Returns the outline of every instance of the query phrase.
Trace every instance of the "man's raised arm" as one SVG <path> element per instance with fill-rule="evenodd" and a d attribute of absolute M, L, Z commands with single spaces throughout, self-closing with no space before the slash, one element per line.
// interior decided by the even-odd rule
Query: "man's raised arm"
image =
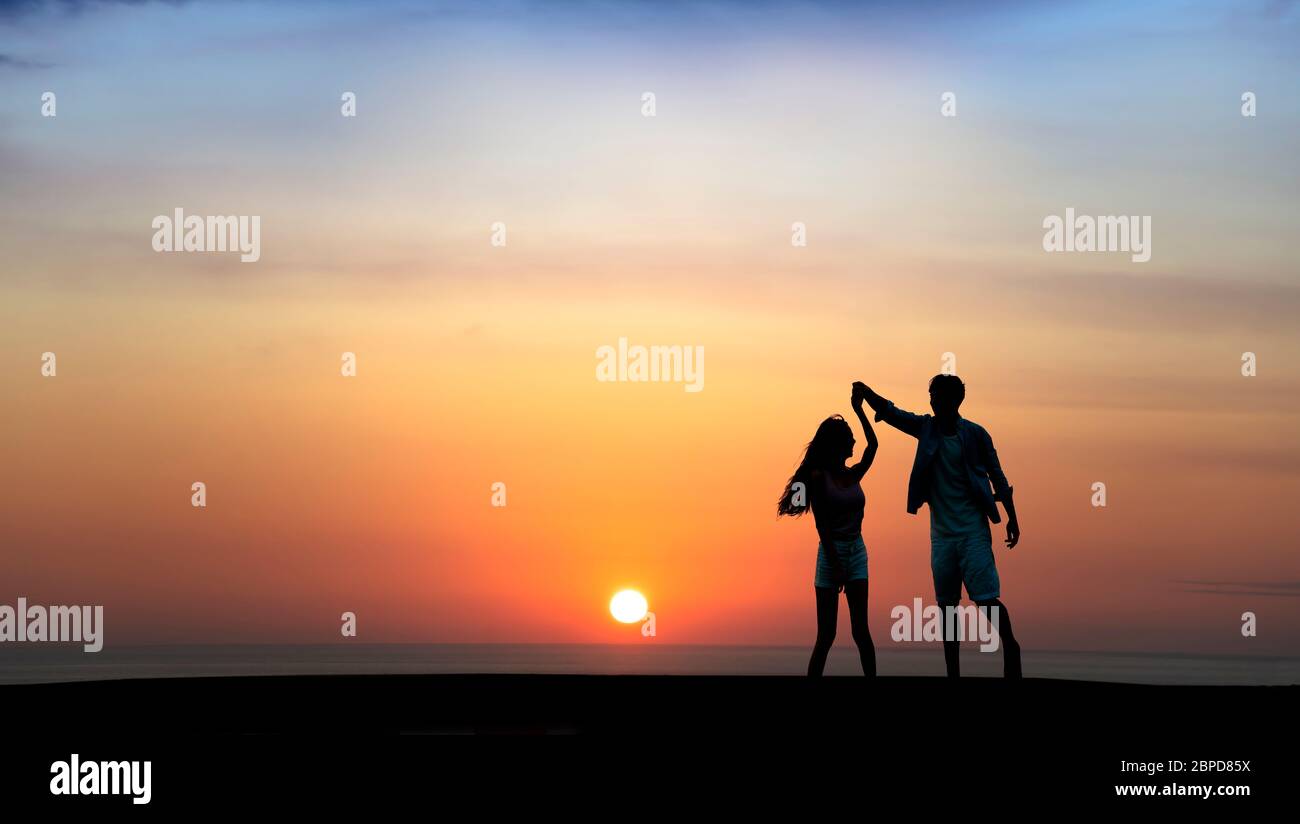
<path fill-rule="evenodd" d="M 919 437 L 924 423 L 924 417 L 898 408 L 890 401 L 875 393 L 870 387 L 859 381 L 855 383 L 862 393 L 867 403 L 875 411 L 875 420 L 884 422 L 914 437 Z"/>

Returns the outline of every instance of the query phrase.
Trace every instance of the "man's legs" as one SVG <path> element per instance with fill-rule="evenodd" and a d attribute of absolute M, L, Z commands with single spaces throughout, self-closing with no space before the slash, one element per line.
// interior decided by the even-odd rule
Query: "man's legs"
<path fill-rule="evenodd" d="M 1015 680 L 1022 677 L 1020 647 L 1014 636 L 1008 613 L 1000 600 L 1000 581 L 994 560 L 990 536 L 986 533 L 969 536 L 958 543 L 956 554 L 959 562 L 961 582 L 967 593 L 984 614 L 985 621 L 990 619 L 989 608 L 996 608 L 998 633 L 1004 656 L 1004 677 Z M 955 640 L 949 641 L 945 639 L 945 656 L 949 677 L 959 676 L 959 643 Z M 961 599 L 958 591 L 953 603 L 957 603 Z"/>
<path fill-rule="evenodd" d="M 1010 619 L 1005 607 L 998 598 L 975 601 L 988 618 L 988 607 L 997 608 L 997 627 L 1004 658 L 1004 677 L 1008 679 L 1022 679 L 1021 653 L 1020 646 L 1014 636 Z M 945 655 L 947 652 L 947 645 L 945 641 Z"/>
<path fill-rule="evenodd" d="M 946 608 L 960 603 L 963 578 L 960 553 L 961 539 L 931 537 L 931 560 L 936 602 L 946 615 Z M 946 670 L 949 678 L 960 677 L 959 643 L 956 639 L 949 640 L 947 634 L 948 623 L 945 619 L 943 648 Z"/>
<path fill-rule="evenodd" d="M 947 677 L 952 678 L 956 678 L 960 677 L 960 660 L 959 656 L 960 644 L 957 640 L 948 638 L 948 623 L 945 619 L 945 634 L 943 642 L 943 648 Z M 945 616 L 947 611 L 947 607 L 941 607 L 945 612 Z"/>

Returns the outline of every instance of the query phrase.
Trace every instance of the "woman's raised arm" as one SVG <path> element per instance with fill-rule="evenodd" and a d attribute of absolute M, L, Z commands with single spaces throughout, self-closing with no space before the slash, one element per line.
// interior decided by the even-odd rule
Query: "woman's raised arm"
<path fill-rule="evenodd" d="M 866 474 L 873 462 L 878 449 L 879 443 L 873 427 L 863 408 L 865 394 L 859 389 L 859 385 L 855 383 L 851 401 L 854 411 L 863 429 L 866 445 L 862 459 L 850 469 L 856 480 L 860 480 Z"/>

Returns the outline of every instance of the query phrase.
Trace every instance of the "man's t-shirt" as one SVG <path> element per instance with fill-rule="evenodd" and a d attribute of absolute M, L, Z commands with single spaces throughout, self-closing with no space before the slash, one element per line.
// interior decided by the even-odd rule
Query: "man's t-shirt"
<path fill-rule="evenodd" d="M 931 511 L 931 537 L 949 538 L 989 533 L 988 520 L 976 503 L 963 457 L 960 436 L 943 435 L 932 466 L 929 504 Z"/>

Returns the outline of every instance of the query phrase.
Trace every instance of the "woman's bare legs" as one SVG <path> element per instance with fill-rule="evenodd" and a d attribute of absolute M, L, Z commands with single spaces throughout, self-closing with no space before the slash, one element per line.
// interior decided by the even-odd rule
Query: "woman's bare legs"
<path fill-rule="evenodd" d="M 808 667 L 808 677 L 822 677 L 827 656 L 832 645 L 836 634 L 839 596 L 837 590 L 833 588 L 815 587 L 817 615 L 817 636 Z"/>
<path fill-rule="evenodd" d="M 869 632 L 867 607 L 868 603 L 868 580 L 849 581 L 844 588 L 849 608 L 853 638 L 858 648 L 863 671 L 867 677 L 876 677 L 876 662 L 874 646 Z"/>
<path fill-rule="evenodd" d="M 875 651 L 869 631 L 867 612 L 868 596 L 868 583 L 865 579 L 847 582 L 844 589 L 849 608 L 853 638 L 858 648 L 864 675 L 872 678 L 876 675 Z M 838 592 L 832 588 L 815 587 L 817 603 L 817 637 L 807 671 L 810 677 L 820 677 L 823 673 L 827 657 L 836 636 L 839 600 Z"/>

